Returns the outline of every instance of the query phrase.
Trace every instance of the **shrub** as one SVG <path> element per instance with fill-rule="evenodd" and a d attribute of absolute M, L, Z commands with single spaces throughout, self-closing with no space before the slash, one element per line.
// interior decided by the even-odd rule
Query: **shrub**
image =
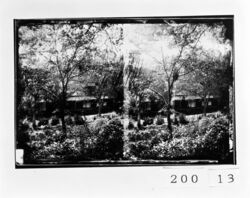
<path fill-rule="evenodd" d="M 160 116 L 159 115 L 156 119 L 156 125 L 160 125 L 164 124 L 164 119 Z"/>
<path fill-rule="evenodd" d="M 153 118 L 148 117 L 146 118 L 145 119 L 143 124 L 144 126 L 151 125 L 153 124 Z"/>
<path fill-rule="evenodd" d="M 184 126 L 185 125 L 181 125 L 177 127 L 173 127 L 173 138 L 190 137 L 194 138 L 198 136 L 198 126 L 196 122 L 190 122 L 190 123 Z"/>
<path fill-rule="evenodd" d="M 31 150 L 30 157 L 31 160 L 35 162 L 38 160 L 50 160 L 61 159 L 59 160 L 65 159 L 72 158 L 70 159 L 77 157 L 80 153 L 80 148 L 79 139 L 70 137 L 72 138 L 66 137 L 68 138 L 61 138 L 65 136 L 63 136 L 61 126 L 58 127 L 48 128 L 41 130 L 33 130 L 35 131 L 30 130 L 29 133 L 29 137 L 30 139 L 28 144 Z M 67 128 L 67 132 L 71 134 L 71 132 L 70 128 Z"/>
<path fill-rule="evenodd" d="M 70 160 L 79 159 L 83 160 L 88 159 L 119 159 L 123 157 L 123 126 L 119 118 L 115 118 L 107 122 L 107 120 L 102 118 L 103 119 L 97 119 L 92 125 L 91 129 L 86 125 L 79 125 L 67 127 L 67 137 L 63 138 L 62 130 L 61 126 L 51 128 L 47 128 L 43 130 L 29 131 L 29 145 L 32 150 L 31 157 L 33 161 L 42 160 L 63 160 L 72 159 Z"/>
<path fill-rule="evenodd" d="M 123 143 L 124 145 L 123 138 L 123 128 L 120 126 L 123 126 L 116 123 L 110 123 L 106 125 L 99 131 L 97 138 L 96 143 L 95 153 L 97 158 L 102 159 L 119 159 L 123 157 Z"/>
<path fill-rule="evenodd" d="M 173 122 L 174 125 L 179 125 L 179 123 L 178 119 L 176 115 L 174 115 Z"/>
<path fill-rule="evenodd" d="M 184 137 L 180 138 L 175 138 L 173 139 L 169 142 L 163 142 L 155 146 L 152 150 L 154 152 L 158 159 L 183 159 L 189 159 L 196 158 L 196 150 L 199 148 L 196 140 L 190 137 Z"/>
<path fill-rule="evenodd" d="M 71 116 L 67 116 L 65 119 L 65 123 L 68 125 L 73 125 L 73 120 Z"/>
<path fill-rule="evenodd" d="M 217 118 L 205 118 L 195 122 L 191 122 L 186 125 L 173 126 L 173 139 L 170 139 L 168 131 L 161 126 L 158 130 L 154 129 L 149 129 L 142 131 L 134 131 L 128 134 L 128 144 L 124 147 L 126 147 L 126 155 L 132 159 L 134 158 L 138 159 L 206 159 L 227 160 L 229 153 L 229 124 L 228 119 L 224 116 L 220 116 Z"/>
<path fill-rule="evenodd" d="M 38 127 L 46 125 L 48 125 L 48 119 L 44 118 L 40 120 L 39 119 L 38 126 Z"/>
<path fill-rule="evenodd" d="M 209 126 L 212 122 L 214 119 L 207 117 L 202 117 L 198 122 L 198 126 L 200 134 L 204 134 Z"/>
<path fill-rule="evenodd" d="M 90 130 L 93 131 L 98 131 L 107 124 L 108 120 L 104 118 L 96 118 L 90 125 Z"/>
<path fill-rule="evenodd" d="M 120 119 L 117 117 L 111 119 L 110 120 L 108 123 L 110 125 L 115 125 L 123 128 L 123 123 L 122 125 L 121 119 Z"/>
<path fill-rule="evenodd" d="M 59 124 L 59 119 L 56 117 L 52 117 L 51 121 L 51 125 L 54 126 Z"/>
<path fill-rule="evenodd" d="M 135 128 L 133 123 L 130 121 L 129 120 L 128 127 L 126 127 L 130 130 Z"/>
<path fill-rule="evenodd" d="M 118 118 L 114 118 L 109 121 L 107 119 L 103 118 L 99 118 L 94 121 L 90 124 L 89 130 L 84 131 L 82 134 L 81 138 L 82 156 L 86 159 L 112 159 L 114 160 L 119 159 L 123 157 L 123 126 L 120 119 Z"/>
<path fill-rule="evenodd" d="M 82 117 L 83 116 L 77 115 L 75 115 L 74 118 L 75 125 L 83 125 L 85 122 Z"/>
<path fill-rule="evenodd" d="M 128 137 L 129 141 L 133 142 L 138 141 L 142 139 L 141 133 L 137 133 L 134 131 L 129 133 L 128 132 Z"/>
<path fill-rule="evenodd" d="M 151 152 L 150 154 L 151 148 L 151 147 L 149 143 L 150 142 L 139 140 L 141 141 L 134 142 L 129 144 L 129 151 L 131 156 L 135 156 L 137 158 L 143 159 L 147 159 L 151 158 Z"/>
<path fill-rule="evenodd" d="M 179 117 L 179 123 L 182 124 L 187 124 L 188 122 L 184 114 L 180 114 Z"/>
<path fill-rule="evenodd" d="M 211 158 L 219 159 L 223 160 L 228 157 L 227 156 L 229 153 L 229 123 L 226 117 L 222 116 L 214 120 L 209 126 L 204 136 L 204 150 L 202 150 L 203 154 Z"/>
<path fill-rule="evenodd" d="M 126 155 L 131 157 L 133 158 L 148 159 L 152 159 L 156 157 L 155 153 L 152 152 L 152 148 L 161 142 L 169 140 L 170 133 L 167 131 L 151 129 L 147 129 L 143 131 L 138 131 L 134 130 L 128 134 L 128 145 L 126 145 L 127 150 L 126 151 Z"/>
<path fill-rule="evenodd" d="M 72 127 L 71 136 L 72 134 L 72 139 L 78 139 L 79 141 L 79 146 L 80 154 L 79 156 L 82 160 L 92 158 L 94 150 L 96 143 L 97 136 L 97 132 L 93 131 L 91 131 L 87 125 L 80 125 Z"/>

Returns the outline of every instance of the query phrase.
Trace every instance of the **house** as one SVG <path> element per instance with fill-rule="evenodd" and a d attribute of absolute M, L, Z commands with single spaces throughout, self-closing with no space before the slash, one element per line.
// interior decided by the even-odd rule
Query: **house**
<path fill-rule="evenodd" d="M 76 83 L 71 85 L 71 91 L 74 93 L 66 99 L 66 107 L 65 109 L 67 113 L 72 114 L 80 114 L 84 115 L 97 114 L 99 109 L 99 104 L 98 100 L 95 95 L 96 88 L 95 83 L 90 82 L 80 87 L 80 85 Z M 101 96 L 102 104 L 101 112 L 104 113 L 120 110 L 123 106 L 123 101 L 118 100 L 114 97 L 111 95 L 106 95 L 102 97 Z M 42 115 L 47 115 L 54 114 L 58 113 L 59 109 L 58 105 L 54 102 L 42 100 L 37 104 L 39 114 Z"/>
<path fill-rule="evenodd" d="M 172 106 L 175 111 L 186 114 L 194 114 L 203 113 L 205 106 L 205 102 L 202 98 L 198 96 L 186 95 L 175 95 L 172 99 Z M 212 112 L 220 110 L 221 106 L 220 101 L 220 97 L 216 96 L 209 96 L 208 98 L 207 96 L 207 101 L 206 112 Z"/>
<path fill-rule="evenodd" d="M 67 99 L 67 103 L 66 107 L 69 112 L 74 113 L 78 113 L 86 115 L 95 114 L 97 114 L 99 109 L 99 102 L 97 97 L 96 96 L 96 85 L 95 83 L 90 81 L 90 82 L 81 87 L 80 91 L 75 91 L 73 95 Z M 101 113 L 105 113 L 117 110 L 118 107 L 122 105 L 118 102 L 120 101 L 116 101 L 114 97 L 106 95 L 105 95 L 101 97 L 102 104 Z"/>
<path fill-rule="evenodd" d="M 66 108 L 72 113 L 78 113 L 86 115 L 95 114 L 99 113 L 98 112 L 99 105 L 97 100 L 98 99 L 93 96 L 72 96 L 67 99 L 67 103 Z M 115 110 L 115 102 L 114 98 L 106 96 L 105 96 L 103 97 L 102 98 L 102 113 L 105 113 L 110 112 Z"/>

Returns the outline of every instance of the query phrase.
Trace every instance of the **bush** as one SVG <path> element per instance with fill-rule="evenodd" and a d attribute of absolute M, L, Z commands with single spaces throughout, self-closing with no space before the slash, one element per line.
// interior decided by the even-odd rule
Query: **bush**
<path fill-rule="evenodd" d="M 152 156 L 150 150 L 151 152 L 151 147 L 148 141 L 143 141 L 141 140 L 130 144 L 129 147 L 129 149 L 130 155 L 136 157 L 134 158 L 146 159 L 150 159 Z"/>
<path fill-rule="evenodd" d="M 76 115 L 75 117 L 74 115 L 74 119 L 75 125 L 83 125 L 85 122 L 81 116 L 80 115 Z"/>
<path fill-rule="evenodd" d="M 155 153 L 152 152 L 152 148 L 161 142 L 169 140 L 170 135 L 168 131 L 164 131 L 152 129 L 146 129 L 148 130 L 140 131 L 133 131 L 128 134 L 128 145 L 126 145 L 127 151 L 126 150 L 126 155 L 131 157 L 143 159 L 152 159 L 156 157 Z"/>
<path fill-rule="evenodd" d="M 190 122 L 189 124 L 185 125 L 181 125 L 177 127 L 173 127 L 173 138 L 190 137 L 194 138 L 198 136 L 199 129 L 197 123 L 195 122 Z"/>
<path fill-rule="evenodd" d="M 59 123 L 59 119 L 56 117 L 52 117 L 51 124 L 53 126 L 60 124 Z"/>
<path fill-rule="evenodd" d="M 93 131 L 98 131 L 107 124 L 108 120 L 104 118 L 96 118 L 90 125 L 90 130 Z"/>
<path fill-rule="evenodd" d="M 177 117 L 175 113 L 173 120 L 173 124 L 175 125 L 179 125 L 179 122 Z"/>
<path fill-rule="evenodd" d="M 65 119 L 65 123 L 68 125 L 73 125 L 73 120 L 71 116 L 67 116 Z"/>
<path fill-rule="evenodd" d="M 96 159 L 111 159 L 115 160 L 123 157 L 123 126 L 120 119 L 118 118 L 111 119 L 108 123 L 106 119 L 97 119 L 93 124 L 92 122 L 92 127 L 88 127 L 87 125 L 79 125 L 75 126 L 67 127 L 67 137 L 64 137 L 62 133 L 62 127 L 60 126 L 51 128 L 47 128 L 42 130 L 30 131 L 28 135 L 29 136 L 29 140 L 28 144 L 32 150 L 31 155 L 31 159 L 35 162 L 38 160 L 75 160 L 79 159 L 83 160 Z"/>
<path fill-rule="evenodd" d="M 180 114 L 179 117 L 179 123 L 182 124 L 187 124 L 188 122 L 184 114 Z"/>
<path fill-rule="evenodd" d="M 120 119 L 118 117 L 110 119 L 109 123 L 107 124 L 111 125 L 115 125 L 120 127 L 123 128 L 123 123 L 122 125 L 121 119 Z"/>
<path fill-rule="evenodd" d="M 118 118 L 114 118 L 109 121 L 107 119 L 103 118 L 99 118 L 94 121 L 91 124 L 88 131 L 86 131 L 81 135 L 82 139 L 81 143 L 82 147 L 82 156 L 86 159 L 111 159 L 115 160 L 119 159 L 123 157 L 123 126 L 120 119 Z"/>
<path fill-rule="evenodd" d="M 160 159 L 178 159 L 182 158 L 182 159 L 192 155 L 191 149 L 193 144 L 192 139 L 187 137 L 182 137 L 184 138 L 176 138 L 169 142 L 162 142 L 159 144 L 153 147 L 152 151 L 157 158 Z"/>
<path fill-rule="evenodd" d="M 120 125 L 110 123 L 106 125 L 99 131 L 98 137 L 97 135 L 95 153 L 97 158 L 100 159 L 119 159 L 123 157 L 123 143 L 124 145 L 123 138 L 123 129 Z"/>
<path fill-rule="evenodd" d="M 160 116 L 159 115 L 156 119 L 156 125 L 160 125 L 164 124 L 164 119 Z"/>
<path fill-rule="evenodd" d="M 126 127 L 130 130 L 134 129 L 135 128 L 133 123 L 130 121 L 129 120 L 128 127 Z"/>
<path fill-rule="evenodd" d="M 145 119 L 143 124 L 144 126 L 151 125 L 153 124 L 153 118 L 148 117 L 146 118 Z"/>
<path fill-rule="evenodd" d="M 204 150 L 202 150 L 202 154 L 207 156 L 211 158 L 219 159 L 223 160 L 227 158 L 227 156 L 229 153 L 229 123 L 226 117 L 222 116 L 214 120 L 209 126 L 204 136 Z"/>
<path fill-rule="evenodd" d="M 76 158 L 80 153 L 80 148 L 79 139 L 75 138 L 71 138 L 63 139 L 62 137 L 63 135 L 61 131 L 62 131 L 60 127 L 55 128 L 51 128 L 43 130 L 31 131 L 29 133 L 30 140 L 28 144 L 32 150 L 31 155 L 31 160 L 35 161 L 40 160 L 56 160 L 60 159 L 61 160 L 71 158 L 69 159 Z M 70 133 L 70 128 L 66 130 Z"/>
<path fill-rule="evenodd" d="M 199 120 L 198 121 L 198 125 L 199 133 L 201 134 L 205 134 L 206 131 L 209 127 L 211 123 L 212 123 L 214 119 L 210 117 L 203 117 Z"/>
<path fill-rule="evenodd" d="M 42 118 L 44 119 L 39 120 L 38 125 L 38 127 L 48 125 L 48 120 L 46 118 Z"/>
<path fill-rule="evenodd" d="M 169 139 L 169 134 L 167 130 L 162 128 L 157 130 L 149 129 L 142 131 L 134 131 L 128 134 L 128 144 L 124 147 L 126 147 L 126 155 L 132 159 L 134 158 L 138 159 L 208 159 L 213 159 L 222 161 L 227 159 L 229 154 L 229 124 L 228 119 L 224 116 L 220 116 L 217 118 L 205 118 L 195 122 L 191 122 L 186 125 L 174 126 L 173 129 L 173 139 Z"/>

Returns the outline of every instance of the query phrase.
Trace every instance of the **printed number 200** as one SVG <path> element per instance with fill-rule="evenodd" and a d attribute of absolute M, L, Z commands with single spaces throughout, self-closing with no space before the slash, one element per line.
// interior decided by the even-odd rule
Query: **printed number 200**
<path fill-rule="evenodd" d="M 180 178 L 180 182 L 183 183 L 187 183 L 188 181 L 188 176 L 186 175 L 181 175 Z M 193 183 L 197 183 L 198 181 L 198 176 L 196 175 L 192 175 L 191 178 L 191 182 Z M 172 178 L 171 183 L 177 183 L 178 179 L 177 180 L 177 175 L 171 175 L 171 180 Z"/>

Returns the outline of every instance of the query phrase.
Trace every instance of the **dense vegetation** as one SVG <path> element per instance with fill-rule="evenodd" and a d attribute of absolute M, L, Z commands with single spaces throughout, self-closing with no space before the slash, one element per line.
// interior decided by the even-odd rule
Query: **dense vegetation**
<path fill-rule="evenodd" d="M 67 137 L 63 136 L 61 132 L 61 127 L 59 124 L 54 126 L 42 125 L 35 130 L 33 130 L 26 125 L 22 123 L 23 137 L 19 138 L 24 140 L 23 143 L 29 152 L 25 160 L 33 163 L 53 161 L 74 161 L 97 160 L 178 160 L 203 159 L 218 160 L 221 162 L 227 161 L 229 157 L 229 138 L 232 129 L 229 129 L 230 125 L 227 116 L 220 114 L 213 114 L 207 117 L 202 117 L 194 121 L 185 124 L 173 125 L 173 138 L 171 138 L 168 127 L 163 120 L 160 124 L 158 116 L 156 119 L 156 124 L 152 123 L 148 125 L 144 124 L 144 129 L 140 130 L 132 125 L 131 127 L 132 122 L 127 126 L 128 130 L 124 130 L 123 122 L 120 116 L 116 116 L 112 118 L 102 117 L 96 119 L 90 122 L 83 122 L 76 125 L 72 120 L 72 125 L 67 125 Z"/>

